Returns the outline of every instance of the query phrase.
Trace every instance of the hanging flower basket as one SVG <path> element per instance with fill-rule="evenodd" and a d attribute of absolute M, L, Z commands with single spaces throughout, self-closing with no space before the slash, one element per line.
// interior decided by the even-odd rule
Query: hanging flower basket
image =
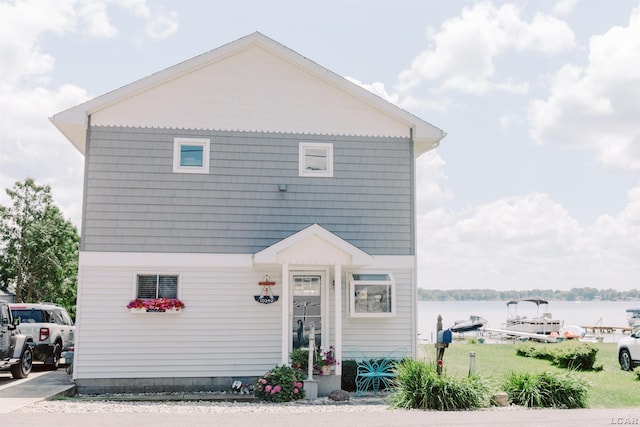
<path fill-rule="evenodd" d="M 130 302 L 127 306 L 131 313 L 147 313 L 151 312 L 174 313 L 179 313 L 186 305 L 178 299 L 160 298 L 155 299 L 137 299 Z"/>

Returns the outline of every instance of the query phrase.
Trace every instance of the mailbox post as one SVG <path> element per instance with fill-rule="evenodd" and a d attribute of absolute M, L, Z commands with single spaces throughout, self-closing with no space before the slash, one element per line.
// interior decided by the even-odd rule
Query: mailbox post
<path fill-rule="evenodd" d="M 453 336 L 452 331 L 448 329 L 442 331 L 442 319 L 439 314 L 437 328 L 438 326 L 436 347 L 437 359 L 437 372 L 440 376 L 442 372 L 443 358 L 445 350 L 452 341 Z"/>

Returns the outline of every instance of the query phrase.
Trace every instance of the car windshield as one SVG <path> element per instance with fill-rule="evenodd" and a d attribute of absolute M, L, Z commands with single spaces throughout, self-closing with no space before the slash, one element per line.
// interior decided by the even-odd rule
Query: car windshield
<path fill-rule="evenodd" d="M 29 309 L 13 309 L 12 312 L 14 318 L 20 318 L 21 323 L 49 323 L 49 317 L 46 313 L 41 310 Z"/>

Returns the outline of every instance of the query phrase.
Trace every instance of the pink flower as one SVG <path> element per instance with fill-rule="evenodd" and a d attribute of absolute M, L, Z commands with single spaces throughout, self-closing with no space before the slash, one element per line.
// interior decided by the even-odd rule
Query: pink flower
<path fill-rule="evenodd" d="M 265 388 L 266 393 L 267 392 L 271 392 L 272 388 L 272 386 L 271 385 L 267 385 Z"/>
<path fill-rule="evenodd" d="M 274 388 L 275 392 L 277 393 L 281 391 L 281 386 L 277 385 Z"/>
<path fill-rule="evenodd" d="M 267 383 L 266 379 L 262 378 L 258 381 L 263 384 L 267 384 Z"/>
<path fill-rule="evenodd" d="M 298 388 L 294 388 L 293 392 L 294 394 L 298 394 L 299 392 Z"/>

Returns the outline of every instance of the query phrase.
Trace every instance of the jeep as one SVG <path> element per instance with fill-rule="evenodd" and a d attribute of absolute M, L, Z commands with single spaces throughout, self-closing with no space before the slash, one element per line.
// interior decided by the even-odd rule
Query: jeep
<path fill-rule="evenodd" d="M 634 330 L 629 337 L 622 337 L 618 343 L 618 358 L 621 369 L 626 371 L 633 370 L 635 366 L 640 365 L 640 327 Z"/>
<path fill-rule="evenodd" d="M 35 344 L 34 349 L 34 361 L 43 362 L 48 369 L 56 370 L 59 366 L 62 352 L 73 348 L 74 342 L 75 327 L 71 318 L 62 306 L 52 303 L 11 303 L 10 307 L 13 317 L 20 320 L 19 330 L 23 333 L 32 336 Z"/>
<path fill-rule="evenodd" d="M 19 333 L 17 327 L 20 324 L 18 319 L 13 319 L 8 303 L 0 300 L 0 371 L 10 370 L 13 377 L 19 379 L 26 378 L 31 371 L 33 360 L 33 352 L 32 348 L 33 340 L 31 337 Z"/>

